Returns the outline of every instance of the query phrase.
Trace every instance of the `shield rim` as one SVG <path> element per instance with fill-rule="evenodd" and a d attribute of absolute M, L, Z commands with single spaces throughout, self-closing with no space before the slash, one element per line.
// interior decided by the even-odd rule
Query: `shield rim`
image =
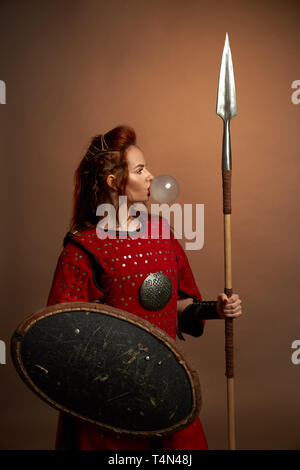
<path fill-rule="evenodd" d="M 148 321 L 137 316 L 129 312 L 104 304 L 89 302 L 67 302 L 42 308 L 33 314 L 27 317 L 20 323 L 11 339 L 11 354 L 14 365 L 20 377 L 31 390 L 45 402 L 52 407 L 75 418 L 95 425 L 105 432 L 142 438 L 163 437 L 170 435 L 185 428 L 193 422 L 199 413 L 202 403 L 200 381 L 197 373 L 190 360 L 187 360 L 184 352 L 178 345 L 175 340 L 168 335 L 160 328 Z M 193 403 L 190 413 L 176 424 L 166 428 L 149 431 L 136 431 L 119 428 L 91 419 L 61 405 L 53 400 L 34 383 L 28 374 L 23 364 L 21 357 L 21 343 L 26 334 L 32 326 L 40 320 L 47 317 L 64 313 L 69 311 L 88 311 L 96 313 L 104 314 L 124 320 L 141 328 L 154 336 L 165 344 L 173 352 L 181 366 L 183 366 L 191 384 Z"/>

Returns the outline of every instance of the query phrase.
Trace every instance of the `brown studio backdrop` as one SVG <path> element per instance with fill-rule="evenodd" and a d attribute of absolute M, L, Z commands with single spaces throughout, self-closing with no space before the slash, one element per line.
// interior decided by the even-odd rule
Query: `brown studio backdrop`
<path fill-rule="evenodd" d="M 210 3 L 190 0 L 128 1 L 13 1 L 0 3 L 1 77 L 7 85 L 7 104 L 1 106 L 1 188 L 3 220 L 2 229 L 2 309 L 0 337 L 7 344 L 7 365 L 0 365 L 1 395 L 0 449 L 52 449 L 54 444 L 57 413 L 32 394 L 16 375 L 9 354 L 9 338 L 23 318 L 45 305 L 57 260 L 70 217 L 74 171 L 91 137 L 124 122 L 136 128 L 139 143 L 154 174 L 170 173 L 179 181 L 181 189 L 177 203 L 205 203 L 205 243 L 202 250 L 187 252 L 199 288 L 205 298 L 214 299 L 223 289 L 223 227 L 221 181 L 221 151 L 222 123 L 215 113 L 217 85 L 225 32 L 229 33 L 237 88 L 238 114 L 232 122 L 232 149 L 233 153 L 232 236 L 233 288 L 243 299 L 244 317 L 235 322 L 235 375 L 237 447 L 241 449 L 299 449 L 299 367 L 291 362 L 291 343 L 300 336 L 298 304 L 299 240 L 298 200 L 299 196 L 299 107 L 291 102 L 291 83 L 300 77 L 298 16 L 300 3 L 293 1 L 240 2 L 236 1 Z M 210 321 L 201 339 L 188 338 L 183 347 L 199 371 L 203 395 L 203 407 L 200 415 L 211 449 L 226 449 L 226 379 L 224 373 L 224 324 L 220 321 Z"/>

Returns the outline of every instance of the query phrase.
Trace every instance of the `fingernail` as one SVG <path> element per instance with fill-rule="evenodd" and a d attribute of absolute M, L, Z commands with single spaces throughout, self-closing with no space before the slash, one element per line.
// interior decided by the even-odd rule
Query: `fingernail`
<path fill-rule="evenodd" d="M 227 304 L 228 300 L 226 299 L 224 299 L 223 302 L 225 304 Z"/>

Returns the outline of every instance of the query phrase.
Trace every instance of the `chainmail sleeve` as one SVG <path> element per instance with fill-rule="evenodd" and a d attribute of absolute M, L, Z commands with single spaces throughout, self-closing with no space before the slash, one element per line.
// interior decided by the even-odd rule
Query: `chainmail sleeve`
<path fill-rule="evenodd" d="M 178 268 L 178 289 L 177 293 L 178 299 L 183 298 L 191 298 L 195 301 L 201 301 L 202 297 L 197 285 L 186 254 L 184 250 L 178 240 L 174 237 L 174 233 L 170 230 L 173 245 L 176 256 Z M 183 340 L 185 340 L 178 324 L 177 333 L 178 337 Z M 200 325 L 201 333 L 199 336 L 203 333 L 203 329 L 205 325 L 205 320 L 202 320 Z"/>

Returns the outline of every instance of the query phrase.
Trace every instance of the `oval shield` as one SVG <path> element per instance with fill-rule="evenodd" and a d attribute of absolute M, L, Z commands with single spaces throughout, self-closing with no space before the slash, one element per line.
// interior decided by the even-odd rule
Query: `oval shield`
<path fill-rule="evenodd" d="M 186 359 L 174 340 L 167 335 L 163 330 L 133 314 L 103 304 L 78 302 L 60 304 L 44 308 L 26 319 L 17 329 L 12 338 L 11 348 L 14 364 L 22 379 L 39 397 L 58 410 L 97 425 L 103 429 L 140 437 L 162 437 L 184 428 L 193 422 L 199 412 L 201 404 L 200 385 L 197 373 Z"/>

